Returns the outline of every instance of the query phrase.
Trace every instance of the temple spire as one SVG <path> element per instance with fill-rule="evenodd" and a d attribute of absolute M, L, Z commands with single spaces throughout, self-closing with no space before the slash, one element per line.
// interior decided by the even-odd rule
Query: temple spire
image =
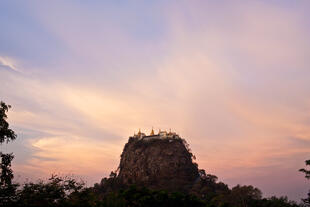
<path fill-rule="evenodd" d="M 152 132 L 151 130 L 150 136 L 154 136 L 154 131 L 152 126 Z"/>

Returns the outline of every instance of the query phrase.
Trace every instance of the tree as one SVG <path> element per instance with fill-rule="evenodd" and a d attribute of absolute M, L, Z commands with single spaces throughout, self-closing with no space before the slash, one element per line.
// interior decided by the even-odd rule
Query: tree
<path fill-rule="evenodd" d="M 13 172 L 11 168 L 11 163 L 14 157 L 12 153 L 6 154 L 0 152 L 1 159 L 0 168 L 1 169 L 0 176 L 0 206 L 9 205 L 13 198 L 14 197 L 17 186 L 12 184 L 13 174 Z M 10 105 L 6 105 L 5 103 L 1 101 L 0 104 L 0 145 L 1 145 L 5 142 L 7 143 L 11 141 L 16 139 L 16 135 L 14 131 L 13 130 L 9 128 L 9 123 L 5 120 L 7 120 L 7 114 L 6 114 L 11 107 Z"/>
<path fill-rule="evenodd" d="M 6 120 L 7 118 L 7 114 L 6 114 L 11 106 L 6 104 L 5 103 L 1 101 L 0 104 L 0 144 L 4 143 L 2 142 L 7 142 L 7 143 L 11 141 L 16 139 L 17 136 L 13 130 L 9 128 L 9 124 Z"/>
<path fill-rule="evenodd" d="M 25 183 L 22 187 L 22 189 L 17 192 L 17 198 L 15 204 L 15 206 L 41 207 L 42 206 L 48 207 L 53 206 L 80 206 L 81 200 L 86 198 L 80 195 L 84 190 L 84 182 L 77 182 L 76 180 L 69 177 L 65 177 L 63 178 L 56 175 L 52 175 L 47 182 L 41 181 L 35 183 L 31 182 L 29 183 Z M 85 204 L 85 201 L 83 206 L 91 206 Z"/>
<path fill-rule="evenodd" d="M 308 196 L 308 197 L 304 199 L 301 200 L 304 202 L 304 206 L 309 207 L 310 205 L 310 191 L 309 189 Z M 310 170 L 308 170 L 304 168 L 303 168 L 298 171 L 305 173 L 305 178 L 309 180 L 310 178 Z M 306 166 L 310 166 L 310 160 L 306 160 L 305 162 Z"/>
<path fill-rule="evenodd" d="M 14 176 L 11 167 L 11 161 L 12 161 L 14 157 L 12 153 L 8 154 L 2 154 L 0 151 L 1 161 L 0 166 L 1 171 L 0 180 L 0 185 L 3 186 L 8 186 L 12 184 L 12 180 Z"/>
<path fill-rule="evenodd" d="M 230 194 L 229 199 L 231 204 L 232 202 L 233 206 L 240 207 L 247 207 L 251 206 L 250 204 L 252 201 L 259 200 L 262 198 L 262 192 L 257 188 L 252 187 L 254 186 L 242 186 L 238 185 L 234 187 L 233 187 Z"/>

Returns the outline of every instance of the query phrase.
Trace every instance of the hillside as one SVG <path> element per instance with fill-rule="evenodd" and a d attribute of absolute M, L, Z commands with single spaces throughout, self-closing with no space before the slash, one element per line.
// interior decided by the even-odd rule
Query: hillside
<path fill-rule="evenodd" d="M 152 139 L 139 139 L 131 137 L 126 144 L 122 153 L 117 178 L 119 182 L 125 185 L 133 185 L 131 184 L 146 186 L 152 189 L 162 189 L 180 191 L 187 191 L 199 178 L 198 166 L 192 162 L 192 155 L 188 149 L 185 140 L 178 138 Z"/>

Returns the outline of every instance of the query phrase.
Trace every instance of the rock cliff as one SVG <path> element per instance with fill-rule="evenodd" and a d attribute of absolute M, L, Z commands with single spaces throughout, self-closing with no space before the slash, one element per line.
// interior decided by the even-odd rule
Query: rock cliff
<path fill-rule="evenodd" d="M 140 186 L 145 186 L 152 189 L 161 189 L 177 191 L 186 191 L 192 187 L 195 181 L 199 180 L 199 174 L 197 165 L 192 160 L 193 156 L 184 140 L 180 138 L 150 139 L 139 139 L 131 137 L 126 144 L 122 153 L 119 168 L 119 172 L 116 178 L 118 182 L 126 186 L 134 184 Z"/>

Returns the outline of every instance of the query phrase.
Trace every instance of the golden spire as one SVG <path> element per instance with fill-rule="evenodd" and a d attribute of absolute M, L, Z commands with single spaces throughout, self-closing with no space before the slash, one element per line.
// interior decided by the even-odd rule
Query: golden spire
<path fill-rule="evenodd" d="M 154 136 L 154 131 L 152 126 L 152 132 L 151 130 L 150 136 Z"/>
<path fill-rule="evenodd" d="M 141 134 L 140 128 L 139 127 L 138 136 L 142 135 Z"/>

